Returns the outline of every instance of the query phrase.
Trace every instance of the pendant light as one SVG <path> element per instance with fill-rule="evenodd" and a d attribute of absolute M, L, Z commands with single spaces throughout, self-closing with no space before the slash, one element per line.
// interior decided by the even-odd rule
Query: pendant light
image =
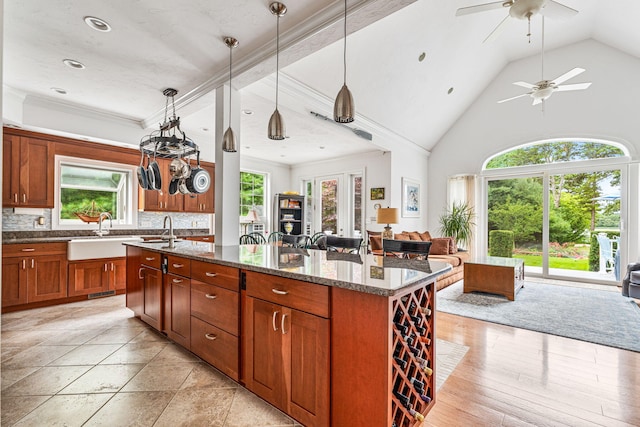
<path fill-rule="evenodd" d="M 347 0 L 344 0 L 344 45 L 343 54 L 344 76 L 344 83 L 336 98 L 334 105 L 334 121 L 341 123 L 349 123 L 354 121 L 355 113 L 355 106 L 352 95 L 346 84 L 346 55 L 347 19 Z"/>
<path fill-rule="evenodd" d="M 231 86 L 232 78 L 232 52 L 233 48 L 237 47 L 239 43 L 238 40 L 232 37 L 224 37 L 224 42 L 229 48 L 230 55 L 229 66 L 229 113 L 228 111 L 229 119 L 229 125 L 223 136 L 222 143 L 222 150 L 225 152 L 237 152 L 236 143 L 236 138 L 234 133 L 231 127 L 231 114 L 232 106 L 231 108 L 232 100 L 231 98 L 232 94 L 232 90 Z"/>
<path fill-rule="evenodd" d="M 281 115 L 278 110 L 279 73 L 279 20 L 281 16 L 284 16 L 287 10 L 286 6 L 282 3 L 278 2 L 274 2 L 270 4 L 270 9 L 271 13 L 277 16 L 277 35 L 276 58 L 276 106 L 275 110 L 270 118 L 268 128 L 268 138 L 274 140 L 284 140 L 286 132 L 284 122 Z"/>

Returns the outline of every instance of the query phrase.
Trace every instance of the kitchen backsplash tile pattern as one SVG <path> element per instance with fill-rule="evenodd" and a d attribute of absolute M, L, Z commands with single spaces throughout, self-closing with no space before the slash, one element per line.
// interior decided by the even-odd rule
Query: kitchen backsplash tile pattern
<path fill-rule="evenodd" d="M 2 211 L 2 227 L 3 231 L 46 231 L 52 229 L 51 220 L 51 209 L 43 209 L 41 214 L 16 214 L 12 208 L 4 208 Z M 212 215 L 205 214 L 173 212 L 169 214 L 173 220 L 174 229 L 212 228 Z M 162 212 L 138 212 L 138 228 L 151 229 L 156 229 L 163 228 L 164 217 L 168 214 Z M 44 218 L 44 224 L 40 226 L 39 221 L 40 217 Z"/>

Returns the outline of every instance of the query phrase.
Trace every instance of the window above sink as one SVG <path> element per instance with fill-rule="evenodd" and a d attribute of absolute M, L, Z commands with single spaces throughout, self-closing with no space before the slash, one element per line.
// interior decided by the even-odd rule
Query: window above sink
<path fill-rule="evenodd" d="M 112 218 L 111 222 L 103 221 L 103 228 L 129 228 L 137 226 L 137 188 L 134 181 L 135 173 L 135 166 L 87 159 L 62 156 L 56 156 L 55 180 L 56 186 L 54 208 L 52 212 L 52 229 L 98 229 L 97 219 L 93 218 L 93 222 L 86 223 L 101 212 L 109 212 Z M 90 211 L 91 215 L 81 215 Z"/>

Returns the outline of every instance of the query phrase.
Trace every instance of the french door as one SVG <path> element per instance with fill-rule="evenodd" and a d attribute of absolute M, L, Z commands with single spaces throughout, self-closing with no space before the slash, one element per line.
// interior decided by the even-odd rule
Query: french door
<path fill-rule="evenodd" d="M 355 237 L 362 236 L 363 224 L 364 219 L 362 205 L 363 174 L 359 172 L 322 176 L 304 182 L 307 198 L 307 207 L 313 211 L 313 215 L 309 216 L 313 221 L 309 228 L 310 235 L 319 231 L 329 234 L 348 237 Z"/>

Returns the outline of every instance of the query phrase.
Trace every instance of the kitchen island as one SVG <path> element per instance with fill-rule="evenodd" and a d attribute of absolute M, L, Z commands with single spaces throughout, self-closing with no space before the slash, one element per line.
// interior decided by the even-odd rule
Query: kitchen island
<path fill-rule="evenodd" d="M 407 260 L 371 255 L 356 255 L 265 245 L 216 247 L 208 243 L 182 241 L 171 248 L 162 243 L 127 243 L 127 305 L 140 318 L 256 394 L 307 426 L 417 426 L 435 403 L 434 361 L 435 330 L 434 323 L 435 305 L 434 283 L 437 277 L 451 269 L 450 264 L 420 260 Z"/>

